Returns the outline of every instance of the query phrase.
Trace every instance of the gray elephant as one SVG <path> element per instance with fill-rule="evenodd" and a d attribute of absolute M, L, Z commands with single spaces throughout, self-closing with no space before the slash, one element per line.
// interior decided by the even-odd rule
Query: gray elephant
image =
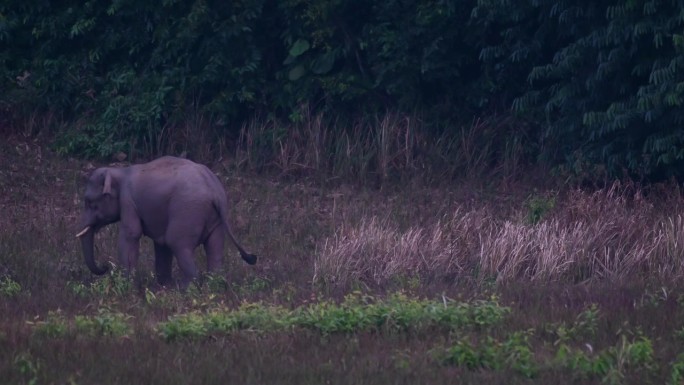
<path fill-rule="evenodd" d="M 129 273 L 136 265 L 139 251 L 139 240 L 143 234 L 154 240 L 155 268 L 158 282 L 164 286 L 172 281 L 172 258 L 174 254 L 182 274 L 181 287 L 185 288 L 198 274 L 193 254 L 196 247 L 201 243 L 206 251 L 208 271 L 218 271 L 221 266 L 225 233 L 232 240 L 244 260 L 251 265 L 256 263 L 257 257 L 246 252 L 231 233 L 228 221 L 228 204 L 225 190 L 218 177 L 205 166 L 184 159 L 166 156 L 147 163 L 123 168 L 102 167 L 94 170 L 88 179 L 84 196 L 85 207 L 81 219 L 82 231 L 77 234 L 81 241 L 86 264 L 94 274 L 101 275 L 107 272 L 107 267 L 97 267 L 94 256 L 94 234 L 104 226 L 120 221 L 118 244 L 118 257 L 120 265 Z"/>

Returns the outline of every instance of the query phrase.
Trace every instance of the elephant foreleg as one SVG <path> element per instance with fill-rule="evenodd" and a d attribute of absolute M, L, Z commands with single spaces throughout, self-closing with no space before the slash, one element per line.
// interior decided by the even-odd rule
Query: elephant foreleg
<path fill-rule="evenodd" d="M 119 236 L 119 260 L 120 264 L 127 274 L 130 274 L 137 264 L 139 251 L 139 242 L 140 236 L 133 235 L 123 229 L 120 229 Z"/>
<path fill-rule="evenodd" d="M 156 243 L 154 244 L 155 256 L 155 270 L 157 278 L 158 283 L 163 286 L 168 285 L 172 280 L 172 259 L 173 255 L 171 249 L 166 246 Z"/>

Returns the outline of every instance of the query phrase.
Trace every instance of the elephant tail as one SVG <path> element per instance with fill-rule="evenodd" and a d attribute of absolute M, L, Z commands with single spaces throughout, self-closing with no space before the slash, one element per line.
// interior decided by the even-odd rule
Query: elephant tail
<path fill-rule="evenodd" d="M 242 258 L 247 264 L 252 265 L 256 264 L 258 257 L 245 251 L 245 249 L 241 246 L 232 233 L 231 228 L 229 222 L 227 204 L 225 196 L 221 199 L 219 198 L 215 205 L 222 219 L 223 224 L 227 234 L 230 239 L 235 246 L 239 251 Z"/>

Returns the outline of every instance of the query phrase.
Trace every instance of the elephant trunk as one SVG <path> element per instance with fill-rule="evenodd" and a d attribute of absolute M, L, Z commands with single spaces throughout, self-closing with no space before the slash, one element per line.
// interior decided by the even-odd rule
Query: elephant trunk
<path fill-rule="evenodd" d="M 86 264 L 93 274 L 100 275 L 105 274 L 108 270 L 107 266 L 102 267 L 97 266 L 94 256 L 94 239 L 95 229 L 86 227 L 84 230 L 79 233 L 78 236 L 81 240 L 81 243 L 85 261 Z"/>

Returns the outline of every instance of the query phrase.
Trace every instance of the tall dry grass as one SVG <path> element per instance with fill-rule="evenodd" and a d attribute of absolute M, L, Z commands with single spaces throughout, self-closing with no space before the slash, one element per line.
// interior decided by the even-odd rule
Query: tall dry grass
<path fill-rule="evenodd" d="M 283 122 L 265 118 L 252 120 L 243 126 L 236 146 L 235 163 L 240 170 L 274 170 L 283 175 L 316 175 L 328 178 L 358 181 L 372 180 L 381 181 L 420 177 L 424 179 L 438 180 L 459 177 L 480 177 L 487 173 L 497 173 L 507 177 L 519 173 L 524 162 L 523 137 L 504 134 L 520 131 L 503 127 L 512 124 L 511 120 L 497 117 L 474 120 L 470 126 L 431 128 L 418 117 L 394 112 L 343 122 L 332 120 L 303 107 L 296 122 Z"/>
<path fill-rule="evenodd" d="M 486 207 L 471 209 L 458 208 L 428 226 L 409 228 L 401 232 L 389 221 L 374 217 L 365 219 L 354 225 L 344 225 L 318 249 L 313 281 L 342 285 L 354 282 L 383 285 L 399 277 L 413 277 L 451 281 L 463 279 L 507 281 L 521 279 L 541 282 L 552 281 L 566 281 L 575 282 L 606 279 L 626 279 L 631 277 L 671 279 L 684 276 L 684 218 L 677 209 L 682 207 L 682 195 L 670 196 L 665 203 L 661 195 L 646 198 L 642 189 L 615 183 L 611 187 L 590 193 L 575 189 L 567 195 L 537 223 L 531 223 L 525 206 L 505 219 Z"/>

